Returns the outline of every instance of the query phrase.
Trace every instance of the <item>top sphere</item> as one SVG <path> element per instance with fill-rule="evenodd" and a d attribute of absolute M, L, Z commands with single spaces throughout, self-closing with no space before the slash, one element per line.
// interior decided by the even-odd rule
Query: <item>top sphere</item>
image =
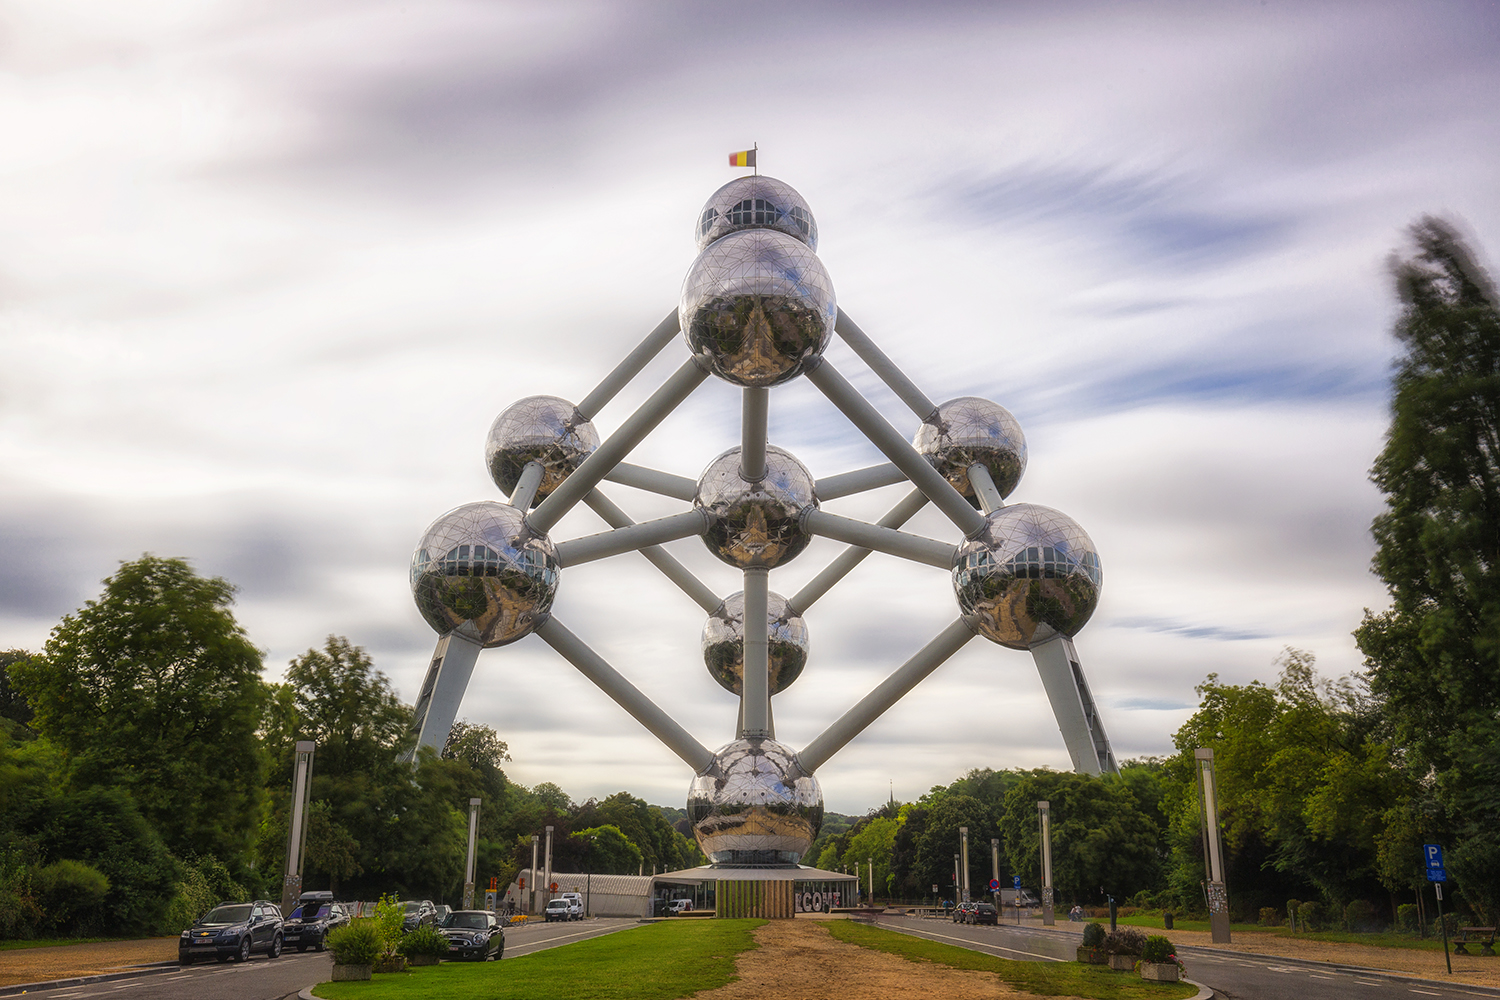
<path fill-rule="evenodd" d="M 980 506 L 976 492 L 969 480 L 968 467 L 980 463 L 987 468 L 1000 495 L 1005 498 L 1014 490 L 1024 473 L 1027 462 L 1027 446 L 1019 423 L 1010 412 L 1000 405 L 979 397 L 965 396 L 941 404 L 935 413 L 922 423 L 913 440 L 914 447 L 976 508 Z"/>
<path fill-rule="evenodd" d="M 542 621 L 552 605 L 559 577 L 559 565 L 553 544 L 546 535 L 536 533 L 525 523 L 523 511 L 491 500 L 463 505 L 439 517 L 425 532 L 413 555 L 409 579 L 416 605 L 430 626 L 441 635 L 454 631 L 489 648 L 507 644 L 526 635 Z"/>
<path fill-rule="evenodd" d="M 523 398 L 510 405 L 493 422 L 487 437 L 485 453 L 487 467 L 494 482 L 507 497 L 513 493 L 524 468 L 531 461 L 539 462 L 544 470 L 542 481 L 533 498 L 533 505 L 542 501 L 598 447 L 600 438 L 592 422 L 578 414 L 574 404 L 555 396 L 538 395 Z"/>
<path fill-rule="evenodd" d="M 695 233 L 699 251 L 724 235 L 747 228 L 766 228 L 779 230 L 801 241 L 816 251 L 818 240 L 817 226 L 807 203 L 798 192 L 783 182 L 767 176 L 751 176 L 738 178 L 724 185 L 709 198 L 700 214 Z"/>
<path fill-rule="evenodd" d="M 1059 634 L 1072 637 L 1084 626 L 1098 606 L 1103 579 L 1101 563 L 1095 545 L 1083 528 L 1065 514 L 1040 505 L 1014 504 L 987 514 L 984 530 L 955 549 L 951 575 L 962 614 L 976 618 L 979 633 L 992 641 L 1012 649 L 1027 649 Z"/>

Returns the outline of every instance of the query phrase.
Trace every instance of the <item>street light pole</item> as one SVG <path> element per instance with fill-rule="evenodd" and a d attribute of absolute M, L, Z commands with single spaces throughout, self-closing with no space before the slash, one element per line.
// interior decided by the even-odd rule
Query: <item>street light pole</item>
<path fill-rule="evenodd" d="M 477 830 L 481 799 L 475 797 L 469 799 L 470 810 L 465 880 L 463 890 L 463 910 L 473 910 L 475 887 L 475 873 Z"/>
<path fill-rule="evenodd" d="M 955 907 L 960 900 L 961 888 L 960 875 L 960 854 L 955 853 L 954 858 L 954 876 L 955 898 Z"/>
<path fill-rule="evenodd" d="M 961 863 L 960 876 L 961 882 L 962 902 L 970 901 L 968 843 L 968 827 L 960 827 L 960 845 Z"/>
<path fill-rule="evenodd" d="M 1000 891 L 998 885 L 999 874 L 998 861 L 998 838 L 991 838 L 992 858 L 992 882 L 996 882 L 996 886 L 993 892 L 994 901 L 997 911 L 997 915 L 1000 910 Z"/>
<path fill-rule="evenodd" d="M 303 864 L 305 857 L 306 826 L 307 812 L 310 802 L 311 769 L 315 748 L 314 741 L 297 741 L 295 745 L 295 760 L 289 830 L 281 908 L 284 917 L 288 917 L 296 906 L 301 893 Z"/>
<path fill-rule="evenodd" d="M 1203 805 L 1203 835 L 1205 843 L 1205 857 L 1208 867 L 1207 896 L 1212 943 L 1229 943 L 1231 939 L 1226 882 L 1216 798 L 1216 780 L 1213 749 L 1199 748 L 1194 751 Z"/>
<path fill-rule="evenodd" d="M 539 839 L 538 835 L 531 835 L 532 857 L 531 861 L 528 912 L 534 914 L 536 910 L 536 891 L 538 868 L 538 847 Z"/>
<path fill-rule="evenodd" d="M 552 867 L 553 851 L 553 835 L 554 827 L 550 825 L 545 827 L 545 854 L 543 884 L 544 897 L 544 905 L 551 900 Z"/>
<path fill-rule="evenodd" d="M 1039 812 L 1039 827 L 1042 862 L 1042 877 L 1043 881 L 1042 892 L 1043 923 L 1046 927 L 1055 925 L 1054 892 L 1052 878 L 1050 839 L 1050 803 L 1046 800 L 1039 800 L 1037 804 Z"/>

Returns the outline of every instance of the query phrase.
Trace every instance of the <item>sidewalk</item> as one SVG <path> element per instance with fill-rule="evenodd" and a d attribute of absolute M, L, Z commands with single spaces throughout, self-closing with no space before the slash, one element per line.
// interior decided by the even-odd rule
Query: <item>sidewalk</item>
<path fill-rule="evenodd" d="M 167 962 L 176 964 L 178 938 L 174 937 L 115 941 L 0 951 L 0 986 L 123 972 L 134 968 Z"/>

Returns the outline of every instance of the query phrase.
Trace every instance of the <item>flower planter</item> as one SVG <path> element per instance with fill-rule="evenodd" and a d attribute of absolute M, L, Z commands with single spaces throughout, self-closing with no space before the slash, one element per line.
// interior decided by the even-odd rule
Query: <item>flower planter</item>
<path fill-rule="evenodd" d="M 1109 954 L 1108 959 L 1109 968 L 1114 971 L 1133 971 L 1139 956 L 1114 954 Z"/>
<path fill-rule="evenodd" d="M 432 955 L 417 954 L 408 956 L 408 963 L 412 966 L 427 966 L 439 964 L 439 957 Z"/>
<path fill-rule="evenodd" d="M 1107 958 L 1106 954 L 1100 949 L 1094 949 L 1080 946 L 1077 950 L 1077 962 L 1085 964 L 1097 964 L 1101 965 L 1106 964 Z"/>
<path fill-rule="evenodd" d="M 346 965 L 334 964 L 332 971 L 332 981 L 368 981 L 372 979 L 372 966 L 367 964 L 361 965 Z"/>
<path fill-rule="evenodd" d="M 375 962 L 373 970 L 380 973 L 397 973 L 404 972 L 407 966 L 407 961 L 403 956 L 396 955 L 392 956 L 383 956 Z"/>
<path fill-rule="evenodd" d="M 1179 982 L 1180 974 L 1179 967 L 1174 963 L 1154 963 L 1142 962 L 1140 974 L 1143 980 L 1162 982 Z"/>

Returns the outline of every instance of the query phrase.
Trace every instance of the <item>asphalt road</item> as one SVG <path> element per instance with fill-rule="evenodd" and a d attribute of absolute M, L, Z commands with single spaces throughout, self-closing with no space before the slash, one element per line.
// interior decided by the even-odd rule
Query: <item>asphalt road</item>
<path fill-rule="evenodd" d="M 332 959 L 328 953 L 288 951 L 274 961 L 258 954 L 245 963 L 200 962 L 188 967 L 173 967 L 154 973 L 110 981 L 65 985 L 28 991 L 25 997 L 46 1000 L 117 997 L 126 1000 L 197 1000 L 210 996 L 217 1000 L 280 1000 L 295 996 L 301 989 L 331 978 Z M 547 924 L 539 923 L 506 929 L 505 960 L 638 925 L 634 918 L 599 918 L 580 922 Z"/>
<path fill-rule="evenodd" d="M 1373 997 L 1407 1000 L 1430 996 L 1447 998 L 1500 997 L 1500 991 L 1464 985 L 1432 985 L 1399 976 L 1284 959 L 1184 947 L 1178 949 L 1192 979 L 1213 988 L 1216 996 L 1232 1000 L 1285 1000 L 1288 996 L 1303 1000 L 1368 1000 Z M 1002 924 L 998 926 L 968 926 L 941 919 L 887 916 L 878 919 L 879 926 L 1010 959 L 1033 961 L 1070 961 L 1076 958 L 1077 936 Z"/>

